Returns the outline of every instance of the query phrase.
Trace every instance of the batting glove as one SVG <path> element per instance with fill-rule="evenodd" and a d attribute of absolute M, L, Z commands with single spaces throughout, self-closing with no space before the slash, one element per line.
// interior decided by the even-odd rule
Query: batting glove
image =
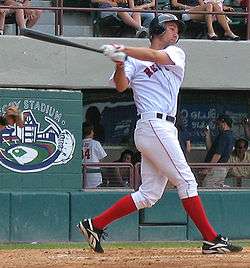
<path fill-rule="evenodd" d="M 102 53 L 106 56 L 110 56 L 108 55 L 115 53 L 113 52 L 118 52 L 124 49 L 124 46 L 122 45 L 115 44 L 112 44 L 108 45 L 104 45 L 99 48 L 104 52 Z"/>
<path fill-rule="evenodd" d="M 116 52 L 115 52 L 107 56 L 110 58 L 110 59 L 116 63 L 124 63 L 125 59 L 126 61 L 127 55 L 123 52 L 118 52 L 120 51 Z"/>

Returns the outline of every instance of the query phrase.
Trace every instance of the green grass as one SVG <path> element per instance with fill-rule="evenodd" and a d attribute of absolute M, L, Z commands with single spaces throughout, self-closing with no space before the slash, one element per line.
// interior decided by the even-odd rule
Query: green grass
<path fill-rule="evenodd" d="M 118 242 L 107 242 L 103 243 L 104 248 L 109 249 L 129 249 L 162 248 L 194 248 L 201 247 L 202 243 L 197 241 L 193 242 L 189 241 L 190 242 L 122 242 L 124 243 Z M 26 249 L 77 249 L 88 248 L 87 243 L 38 243 L 34 244 L 30 243 L 2 243 L 0 246 L 0 250 Z M 234 241 L 244 247 L 250 247 L 250 240 L 244 240 L 242 241 Z"/>

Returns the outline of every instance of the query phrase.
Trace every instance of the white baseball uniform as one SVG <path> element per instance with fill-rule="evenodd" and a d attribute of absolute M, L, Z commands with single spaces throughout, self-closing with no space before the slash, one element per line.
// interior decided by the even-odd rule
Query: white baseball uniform
<path fill-rule="evenodd" d="M 194 176 L 186 161 L 178 140 L 177 130 L 173 122 L 168 121 L 163 117 L 170 116 L 175 117 L 177 110 L 177 102 L 179 90 L 184 77 L 185 61 L 185 54 L 183 50 L 175 46 L 171 45 L 164 49 L 175 65 L 162 65 L 147 61 L 143 61 L 129 57 L 125 62 L 125 73 L 130 82 L 130 87 L 132 88 L 137 111 L 141 118 L 137 122 L 134 136 L 137 149 L 141 152 L 142 156 L 141 170 L 142 184 L 137 192 L 132 193 L 132 197 L 138 209 L 152 206 L 161 198 L 168 180 L 177 187 L 178 193 L 181 199 L 192 197 L 197 195 L 197 184 Z M 162 115 L 162 119 L 157 118 L 157 113 Z"/>
<path fill-rule="evenodd" d="M 99 163 L 100 160 L 107 156 L 107 155 L 99 141 L 89 138 L 85 138 L 87 139 L 83 139 L 83 163 Z M 101 171 L 99 167 L 88 167 L 86 171 L 86 177 L 84 183 L 85 188 L 95 188 L 102 183 L 102 176 Z"/>

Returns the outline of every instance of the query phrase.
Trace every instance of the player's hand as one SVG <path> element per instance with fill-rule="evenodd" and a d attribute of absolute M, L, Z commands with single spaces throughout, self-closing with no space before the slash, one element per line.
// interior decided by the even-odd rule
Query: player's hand
<path fill-rule="evenodd" d="M 110 44 L 108 45 L 104 45 L 99 48 L 104 52 L 102 53 L 106 56 L 108 56 L 116 52 L 120 52 L 124 50 L 124 46 L 122 45 L 114 44 Z"/>
<path fill-rule="evenodd" d="M 124 63 L 125 59 L 126 61 L 127 55 L 123 52 L 115 52 L 107 56 L 114 62 L 117 63 Z"/>

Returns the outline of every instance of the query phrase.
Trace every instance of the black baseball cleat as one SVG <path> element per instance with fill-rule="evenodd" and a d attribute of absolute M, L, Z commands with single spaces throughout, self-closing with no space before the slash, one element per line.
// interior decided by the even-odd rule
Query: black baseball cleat
<path fill-rule="evenodd" d="M 104 231 L 96 228 L 93 226 L 92 221 L 91 219 L 83 219 L 82 222 L 81 220 L 77 226 L 82 234 L 83 234 L 89 245 L 95 252 L 99 253 L 103 253 L 104 251 L 100 243 L 101 238 L 105 235 Z"/>
<path fill-rule="evenodd" d="M 203 241 L 202 252 L 204 254 L 222 254 L 238 252 L 242 251 L 243 248 L 240 246 L 234 245 L 230 242 L 229 241 L 227 237 L 224 237 L 220 235 L 219 235 L 212 241 Z"/>

